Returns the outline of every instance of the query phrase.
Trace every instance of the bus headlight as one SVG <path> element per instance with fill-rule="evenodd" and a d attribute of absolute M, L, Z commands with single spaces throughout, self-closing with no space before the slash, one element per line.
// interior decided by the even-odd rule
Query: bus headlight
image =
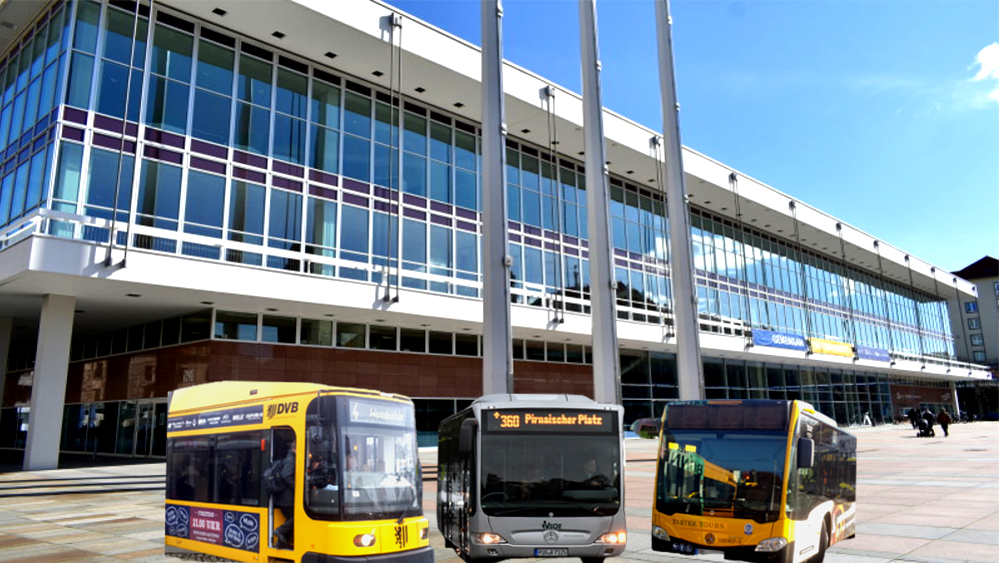
<path fill-rule="evenodd" d="M 670 541 L 670 537 L 668 533 L 662 528 L 658 526 L 652 526 L 652 536 L 659 540 L 666 541 Z"/>
<path fill-rule="evenodd" d="M 760 552 L 775 552 L 779 551 L 789 544 L 786 539 L 782 537 L 771 538 L 761 541 L 756 547 L 755 551 Z"/>
<path fill-rule="evenodd" d="M 608 533 L 601 535 L 598 539 L 596 543 L 615 544 L 626 544 L 626 532 L 622 531 L 622 532 L 613 533 Z"/>
<path fill-rule="evenodd" d="M 491 533 L 481 533 L 476 535 L 476 539 L 477 543 L 488 545 L 498 544 L 503 543 L 507 543 L 505 539 L 501 536 L 497 534 Z"/>
<path fill-rule="evenodd" d="M 376 540 L 374 529 L 369 533 L 355 536 L 353 542 L 355 546 L 360 547 L 371 547 L 375 544 Z"/>
<path fill-rule="evenodd" d="M 428 533 L 429 529 L 428 527 L 424 527 L 420 529 L 420 540 L 427 540 L 428 538 Z"/>

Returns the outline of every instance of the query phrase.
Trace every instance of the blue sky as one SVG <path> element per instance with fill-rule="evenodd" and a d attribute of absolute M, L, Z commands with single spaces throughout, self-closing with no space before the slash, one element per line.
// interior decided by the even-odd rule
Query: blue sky
<path fill-rule="evenodd" d="M 997 24 L 1000 6 L 995 0 L 911 1 L 728 1 L 674 0 L 671 5 L 682 143 L 943 269 L 958 270 L 986 255 L 1000 256 L 1000 113 L 1000 49 Z M 657 131 L 662 130 L 653 0 L 597 0 L 603 104 L 612 110 Z M 578 7 L 572 0 L 505 0 L 504 5 L 504 58 L 580 93 Z M 480 41 L 479 2 L 467 0 L 393 0 L 388 3 L 477 45 Z"/>

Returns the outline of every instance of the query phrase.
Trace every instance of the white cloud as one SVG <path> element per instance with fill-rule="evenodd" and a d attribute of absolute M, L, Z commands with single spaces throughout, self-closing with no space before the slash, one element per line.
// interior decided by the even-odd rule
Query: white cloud
<path fill-rule="evenodd" d="M 988 78 L 1000 78 L 1000 43 L 995 43 L 983 48 L 976 56 L 976 63 L 980 68 L 973 80 L 982 80 Z"/>
<path fill-rule="evenodd" d="M 976 62 L 973 66 L 979 65 L 979 69 L 972 81 L 978 81 L 991 79 L 994 80 L 1000 79 L 1000 43 L 994 43 L 983 48 L 976 56 Z M 1000 102 L 1000 84 L 996 84 L 991 90 L 987 97 L 997 102 Z"/>

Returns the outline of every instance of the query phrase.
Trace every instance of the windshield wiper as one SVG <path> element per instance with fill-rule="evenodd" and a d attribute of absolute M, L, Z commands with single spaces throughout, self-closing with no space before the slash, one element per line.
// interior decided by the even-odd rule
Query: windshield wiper
<path fill-rule="evenodd" d="M 416 502 L 417 496 L 416 490 L 414 484 L 410 482 L 398 474 L 394 474 L 398 482 L 407 482 L 409 486 L 407 490 L 410 492 L 411 498 L 409 503 L 403 508 L 396 521 L 397 525 L 401 525 L 407 513 Z"/>

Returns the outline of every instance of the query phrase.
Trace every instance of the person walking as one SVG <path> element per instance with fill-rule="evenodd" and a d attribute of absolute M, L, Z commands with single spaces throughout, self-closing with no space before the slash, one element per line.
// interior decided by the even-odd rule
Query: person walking
<path fill-rule="evenodd" d="M 951 422 L 951 418 L 949 414 L 942 408 L 937 415 L 937 422 L 941 427 L 946 438 L 948 435 L 948 427 Z"/>

